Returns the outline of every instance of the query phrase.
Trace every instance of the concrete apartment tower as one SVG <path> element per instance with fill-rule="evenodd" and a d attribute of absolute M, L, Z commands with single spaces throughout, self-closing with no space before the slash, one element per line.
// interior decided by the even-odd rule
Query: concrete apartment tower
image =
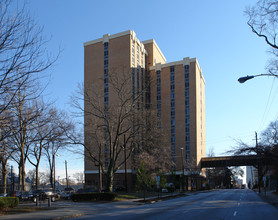
<path fill-rule="evenodd" d="M 202 157 L 205 157 L 205 82 L 199 65 L 196 58 L 191 58 L 187 57 L 180 61 L 167 63 L 164 56 L 154 40 L 139 41 L 134 31 L 131 30 L 112 35 L 106 34 L 102 38 L 84 43 L 84 90 L 89 92 L 92 96 L 98 94 L 104 107 L 115 101 L 115 97 L 109 83 L 109 74 L 113 72 L 120 72 L 124 69 L 132 75 L 130 83 L 130 90 L 135 96 L 147 81 L 149 81 L 149 91 L 144 94 L 140 103 L 137 103 L 139 112 L 141 108 L 150 108 L 155 111 L 159 122 L 158 126 L 163 129 L 167 146 L 177 174 L 193 172 L 200 172 L 199 162 Z M 85 184 L 89 186 L 98 187 L 99 183 L 98 176 L 99 172 L 98 165 L 88 158 L 88 150 L 85 150 Z M 90 143 L 89 138 L 95 128 L 93 122 L 89 123 L 91 118 L 85 114 L 85 143 L 90 148 L 98 148 L 98 143 Z M 125 171 L 121 169 L 117 171 L 118 176 L 114 178 L 115 185 L 123 185 L 123 180 Z M 126 171 L 130 174 L 134 173 L 134 168 L 130 160 Z M 132 175 L 129 175 L 128 182 L 132 183 Z M 85 101 L 84 105 L 85 111 L 89 108 Z M 109 151 L 105 150 L 101 155 L 105 155 Z"/>

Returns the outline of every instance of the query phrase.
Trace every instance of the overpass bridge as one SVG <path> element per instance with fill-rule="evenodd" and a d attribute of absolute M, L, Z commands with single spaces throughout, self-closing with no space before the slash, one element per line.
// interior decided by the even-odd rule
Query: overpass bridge
<path fill-rule="evenodd" d="M 241 166 L 254 166 L 259 164 L 259 162 L 262 164 L 267 164 L 268 162 L 264 159 L 256 155 L 245 155 L 243 156 L 233 156 L 213 157 L 207 157 L 201 158 L 201 168 L 218 167 Z"/>

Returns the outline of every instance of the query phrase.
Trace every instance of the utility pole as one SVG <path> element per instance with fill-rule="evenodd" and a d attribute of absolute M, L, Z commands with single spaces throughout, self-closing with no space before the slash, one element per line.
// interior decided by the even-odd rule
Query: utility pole
<path fill-rule="evenodd" d="M 56 172 L 55 167 L 55 154 L 57 153 L 54 153 L 53 158 L 53 186 L 54 196 L 56 193 L 56 187 L 55 180 L 56 182 L 55 178 L 56 174 L 55 170 Z"/>
<path fill-rule="evenodd" d="M 261 179 L 260 181 L 261 177 L 261 158 L 262 160 L 261 155 L 261 153 L 259 149 L 258 148 L 258 141 L 257 132 L 255 132 L 256 147 L 256 151 L 258 158 L 258 189 L 260 194 L 261 192 Z"/>
<path fill-rule="evenodd" d="M 66 178 L 67 188 L 69 188 L 68 182 L 68 178 L 67 167 L 67 161 L 65 159 L 65 164 L 66 174 Z"/>
<path fill-rule="evenodd" d="M 11 188 L 12 193 L 11 191 L 11 196 L 14 196 L 14 177 L 13 170 L 13 166 L 11 166 L 11 184 L 12 188 L 11 186 L 12 190 Z"/>
<path fill-rule="evenodd" d="M 124 150 L 125 164 L 125 182 L 126 192 L 128 192 L 127 176 L 127 164 L 126 149 L 126 143 L 125 134 L 124 137 Z"/>
<path fill-rule="evenodd" d="M 103 191 L 102 190 L 102 173 L 101 158 L 101 143 L 99 146 L 99 192 Z"/>
<path fill-rule="evenodd" d="M 185 176 L 184 169 L 184 165 L 183 150 L 185 148 L 179 148 L 181 149 L 181 153 L 182 167 L 182 192 L 184 189 L 184 174 Z"/>

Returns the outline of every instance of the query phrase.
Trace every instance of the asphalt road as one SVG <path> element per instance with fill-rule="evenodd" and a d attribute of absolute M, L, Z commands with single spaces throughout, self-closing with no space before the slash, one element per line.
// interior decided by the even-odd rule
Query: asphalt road
<path fill-rule="evenodd" d="M 178 220 L 179 219 L 192 219 L 196 220 L 200 219 L 204 220 L 205 219 L 245 219 L 260 220 L 262 219 L 267 220 L 278 219 L 278 209 L 271 205 L 261 200 L 261 198 L 253 191 L 246 189 L 236 189 L 234 190 L 223 190 L 201 193 L 195 195 L 178 198 L 155 203 L 131 207 L 113 206 L 113 210 L 108 207 L 100 212 L 96 212 L 88 213 L 84 216 L 76 219 L 122 219 L 132 219 L 136 220 L 155 219 L 161 220 L 172 219 Z"/>

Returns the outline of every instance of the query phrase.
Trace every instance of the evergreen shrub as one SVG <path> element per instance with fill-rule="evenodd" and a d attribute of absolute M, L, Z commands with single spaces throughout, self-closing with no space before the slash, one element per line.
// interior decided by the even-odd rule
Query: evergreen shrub
<path fill-rule="evenodd" d="M 18 206 L 19 202 L 19 198 L 15 197 L 0 197 L 0 209 L 8 208 L 12 208 Z"/>

